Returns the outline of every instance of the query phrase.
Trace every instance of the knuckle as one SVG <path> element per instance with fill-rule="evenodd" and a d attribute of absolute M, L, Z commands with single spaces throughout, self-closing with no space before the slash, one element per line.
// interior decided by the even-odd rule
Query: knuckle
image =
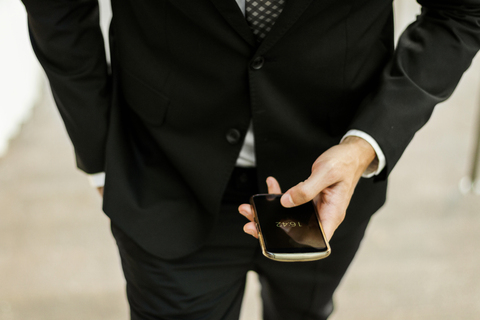
<path fill-rule="evenodd" d="M 305 184 L 303 183 L 302 182 L 299 186 L 297 194 L 297 199 L 301 201 L 303 203 L 313 199 L 314 195 L 311 195 L 314 193 L 312 189 Z"/>
<path fill-rule="evenodd" d="M 343 171 L 342 164 L 336 159 L 329 159 L 329 161 L 325 161 L 316 163 L 312 166 L 312 173 L 316 171 L 322 172 L 323 174 L 323 178 L 327 180 L 328 181 L 336 181 L 340 178 Z"/>
<path fill-rule="evenodd" d="M 336 162 L 334 163 L 330 163 L 326 172 L 326 175 L 327 179 L 333 180 L 335 181 L 339 179 L 341 175 L 342 171 L 339 164 Z"/>

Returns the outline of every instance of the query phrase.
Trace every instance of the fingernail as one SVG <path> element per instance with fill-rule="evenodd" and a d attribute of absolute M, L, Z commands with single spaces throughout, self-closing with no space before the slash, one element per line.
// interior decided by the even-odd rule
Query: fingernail
<path fill-rule="evenodd" d="M 243 231 L 244 229 L 244 232 L 255 237 L 255 234 L 253 230 L 250 230 L 252 229 L 247 227 L 247 226 L 244 226 Z"/>

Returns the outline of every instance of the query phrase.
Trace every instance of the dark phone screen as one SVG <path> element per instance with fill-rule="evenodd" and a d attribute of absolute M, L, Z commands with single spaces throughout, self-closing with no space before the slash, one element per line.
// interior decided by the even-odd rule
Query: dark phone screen
<path fill-rule="evenodd" d="M 286 208 L 281 205 L 280 201 L 281 195 L 257 195 L 252 197 L 253 204 L 255 208 L 263 237 L 268 251 L 274 253 L 321 252 L 327 249 L 326 243 L 321 231 L 313 202 L 309 202 L 303 205 L 291 208 Z"/>

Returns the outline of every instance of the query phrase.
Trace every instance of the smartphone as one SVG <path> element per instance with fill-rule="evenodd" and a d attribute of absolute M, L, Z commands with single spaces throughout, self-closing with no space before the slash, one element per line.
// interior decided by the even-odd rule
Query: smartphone
<path fill-rule="evenodd" d="M 263 254 L 268 258 L 278 261 L 294 262 L 297 261 L 311 261 L 326 258 L 331 252 L 329 244 L 326 240 L 326 238 L 319 220 L 317 211 L 313 201 L 307 203 L 293 208 L 286 208 L 281 205 L 280 200 L 282 194 L 259 194 L 251 197 L 250 201 L 253 208 L 254 218 L 259 236 L 259 239 Z"/>

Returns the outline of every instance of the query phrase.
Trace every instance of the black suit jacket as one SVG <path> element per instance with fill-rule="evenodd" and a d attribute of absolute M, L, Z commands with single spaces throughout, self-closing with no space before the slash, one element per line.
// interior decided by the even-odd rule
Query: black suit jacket
<path fill-rule="evenodd" d="M 361 179 L 338 234 L 365 221 L 384 203 L 387 177 L 416 131 L 427 121 L 435 105 L 449 96 L 480 46 L 480 2 L 471 0 L 422 0 L 423 12 L 404 34 L 395 53 L 393 49 L 393 16 L 391 0 L 289 0 L 271 32 L 259 46 L 234 0 L 112 0 L 113 18 L 111 33 L 112 74 L 108 72 L 98 20 L 98 8 L 95 0 L 23 0 L 27 8 L 33 47 L 49 78 L 54 95 L 75 148 L 79 168 L 90 173 L 106 170 L 104 209 L 114 222 L 148 251 L 165 258 L 180 257 L 198 248 L 209 233 L 217 215 L 222 195 L 239 153 L 249 122 L 253 120 L 260 190 L 265 191 L 265 177 L 274 175 L 285 190 L 308 177 L 314 160 L 328 148 L 338 143 L 342 135 L 350 128 L 366 131 L 378 142 L 387 159 L 387 166 L 376 179 Z"/>

